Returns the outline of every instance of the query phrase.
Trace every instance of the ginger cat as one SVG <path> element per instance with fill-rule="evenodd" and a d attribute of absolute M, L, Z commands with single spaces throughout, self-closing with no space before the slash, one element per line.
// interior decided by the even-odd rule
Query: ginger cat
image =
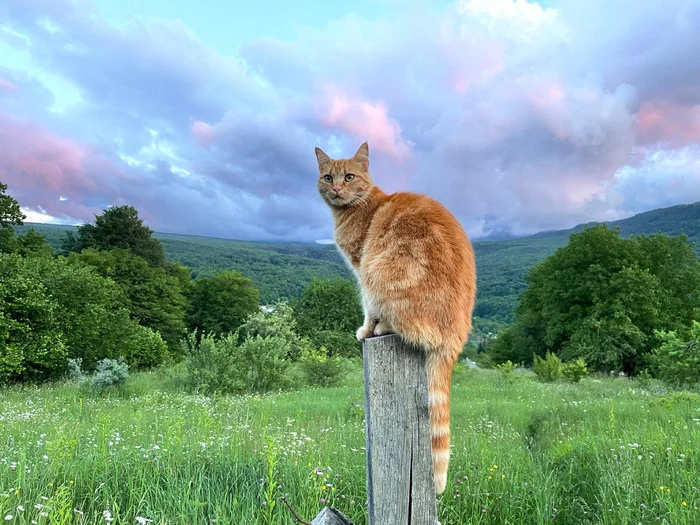
<path fill-rule="evenodd" d="M 361 290 L 365 322 L 357 331 L 358 340 L 393 333 L 426 351 L 429 403 L 435 488 L 439 495 L 445 490 L 450 453 L 450 385 L 452 369 L 471 329 L 471 322 L 476 290 L 476 274 L 473 250 L 465 232 L 454 216 L 438 202 L 424 195 L 402 192 L 387 194 L 374 185 L 369 170 L 369 148 L 365 141 L 351 159 L 332 159 L 319 148 L 315 148 L 319 168 L 318 191 L 333 213 L 335 242 L 358 278 Z"/>

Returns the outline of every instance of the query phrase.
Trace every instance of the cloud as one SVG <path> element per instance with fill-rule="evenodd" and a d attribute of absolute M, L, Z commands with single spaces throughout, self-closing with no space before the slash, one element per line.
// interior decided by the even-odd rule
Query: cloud
<path fill-rule="evenodd" d="M 700 134 L 700 34 L 700 4 L 681 0 L 652 4 L 629 0 L 555 1 L 545 6 L 523 0 L 459 0 L 439 9 L 418 0 L 396 5 L 390 16 L 371 19 L 352 14 L 297 33 L 295 40 L 259 39 L 246 42 L 235 56 L 227 56 L 205 43 L 182 22 L 139 18 L 119 27 L 108 23 L 89 0 L 6 0 L 0 3 L 0 41 L 28 60 L 27 68 L 0 68 L 0 154 L 1 173 L 25 207 L 56 217 L 87 220 L 103 206 L 125 202 L 137 205 L 150 224 L 160 230 L 254 239 L 310 240 L 331 237 L 331 217 L 316 193 L 317 166 L 312 150 L 317 144 L 334 156 L 351 155 L 367 139 L 374 179 L 388 191 L 422 191 L 444 202 L 474 235 L 533 232 L 623 216 L 655 207 L 700 199 L 696 190 Z M 72 102 L 57 112 L 53 105 L 61 90 L 50 79 L 58 79 L 76 93 Z"/>
<path fill-rule="evenodd" d="M 3 89 L 9 91 L 15 91 L 18 87 L 13 83 L 1 77 L 0 78 L 0 89 Z"/>
<path fill-rule="evenodd" d="M 206 122 L 198 121 L 194 121 L 191 126 L 192 132 L 200 146 L 205 147 L 211 144 L 214 138 L 214 127 Z"/>
<path fill-rule="evenodd" d="M 89 204 L 99 186 L 101 193 L 106 196 L 105 203 L 117 194 L 108 190 L 109 185 L 105 179 L 98 181 L 94 178 L 98 169 L 105 178 L 108 174 L 119 175 L 97 152 L 87 150 L 71 140 L 56 135 L 36 124 L 19 121 L 0 112 L 0 174 L 20 203 L 56 217 L 73 218 L 87 220 L 100 211 L 99 203 Z"/>
<path fill-rule="evenodd" d="M 328 86 L 324 99 L 320 104 L 319 111 L 319 118 L 325 126 L 331 130 L 338 129 L 356 138 L 360 143 L 366 140 L 372 143 L 374 149 L 390 156 L 399 162 L 411 156 L 411 146 L 401 138 L 401 129 L 399 124 L 388 116 L 387 109 L 381 102 L 373 102 L 350 97 L 334 86 Z"/>
<path fill-rule="evenodd" d="M 683 105 L 667 100 L 655 99 L 643 102 L 637 114 L 639 140 L 643 143 L 664 142 L 677 145 L 700 142 L 700 104 L 688 105 Z"/>
<path fill-rule="evenodd" d="M 619 201 L 617 204 L 619 208 L 632 213 L 637 213 L 658 206 L 669 206 L 682 202 L 693 202 L 700 201 L 700 148 L 696 145 L 669 150 L 654 150 L 645 152 L 643 159 L 635 166 L 625 166 L 618 171 L 613 182 L 615 186 L 614 194 Z"/>

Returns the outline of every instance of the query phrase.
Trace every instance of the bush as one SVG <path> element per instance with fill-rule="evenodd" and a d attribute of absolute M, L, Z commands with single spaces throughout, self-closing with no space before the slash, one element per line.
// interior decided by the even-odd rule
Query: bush
<path fill-rule="evenodd" d="M 201 338 L 199 345 L 195 345 L 195 335 L 189 336 L 186 342 L 188 358 L 186 365 L 187 370 L 186 383 L 189 388 L 206 394 L 241 394 L 247 392 L 265 392 L 288 387 L 288 383 L 285 373 L 289 365 L 287 359 L 287 345 L 284 339 L 277 336 L 263 337 L 259 335 L 245 339 L 239 346 L 237 336 L 233 334 L 218 338 L 208 334 Z"/>
<path fill-rule="evenodd" d="M 495 367 L 500 373 L 501 379 L 510 385 L 514 380 L 514 375 L 513 373 L 517 367 L 517 366 L 509 360 L 504 363 L 500 364 Z"/>
<path fill-rule="evenodd" d="M 564 378 L 568 381 L 575 383 L 579 382 L 582 378 L 588 375 L 588 370 L 585 361 L 580 358 L 568 363 L 563 364 L 562 369 L 562 374 Z"/>
<path fill-rule="evenodd" d="M 134 322 L 126 332 L 122 341 L 122 351 L 123 357 L 130 367 L 138 369 L 145 369 L 155 367 L 164 363 L 168 354 L 168 350 L 167 343 L 161 338 L 160 333 L 144 326 L 139 325 Z"/>
<path fill-rule="evenodd" d="M 661 341 L 661 345 L 653 351 L 649 358 L 653 375 L 667 384 L 674 387 L 692 386 L 700 383 L 700 322 L 694 321 L 689 333 L 684 337 L 678 335 L 675 331 L 665 332 L 656 332 L 657 338 Z"/>
<path fill-rule="evenodd" d="M 533 370 L 540 380 L 546 382 L 553 382 L 561 379 L 563 373 L 561 360 L 555 355 L 549 352 L 548 351 L 544 359 L 537 355 L 534 356 L 533 366 Z"/>
<path fill-rule="evenodd" d="M 243 342 L 236 353 L 238 363 L 236 373 L 243 378 L 248 391 L 260 393 L 283 389 L 289 386 L 285 373 L 290 363 L 286 359 L 287 352 L 284 340 L 276 336 L 261 337 L 256 336 Z"/>
<path fill-rule="evenodd" d="M 70 381 L 81 382 L 85 379 L 85 375 L 82 368 L 82 358 L 69 358 L 67 364 L 67 379 Z"/>
<path fill-rule="evenodd" d="M 318 348 L 323 347 L 327 349 L 327 354 L 330 356 L 344 357 L 349 358 L 362 356 L 362 346 L 356 338 L 354 333 L 345 332 L 341 332 L 333 330 L 320 330 L 311 334 L 311 340 L 314 346 Z"/>
<path fill-rule="evenodd" d="M 341 358 L 335 357 L 328 357 L 326 347 L 322 347 L 318 350 L 309 349 L 305 352 L 300 361 L 302 369 L 304 373 L 306 382 L 310 386 L 314 386 L 329 387 L 338 385 L 346 375 L 346 371 Z"/>
<path fill-rule="evenodd" d="M 291 307 L 283 302 L 275 304 L 271 312 L 257 311 L 249 316 L 236 332 L 238 342 L 240 343 L 258 336 L 262 338 L 274 337 L 279 339 L 284 348 L 286 358 L 296 362 L 311 345 L 307 338 L 300 337 L 296 331 L 296 325 Z"/>
<path fill-rule="evenodd" d="M 99 391 L 103 391 L 111 387 L 118 386 L 124 384 L 129 376 L 129 368 L 122 358 L 117 360 L 111 359 L 103 359 L 98 362 L 97 368 L 95 373 L 91 379 L 91 384 Z"/>

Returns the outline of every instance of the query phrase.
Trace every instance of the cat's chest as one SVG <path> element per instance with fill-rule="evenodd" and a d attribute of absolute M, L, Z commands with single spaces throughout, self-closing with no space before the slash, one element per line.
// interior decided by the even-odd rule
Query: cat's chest
<path fill-rule="evenodd" d="M 334 233 L 335 242 L 339 250 L 349 264 L 355 269 L 359 269 L 361 258 L 364 237 L 360 233 L 341 227 L 337 227 Z"/>

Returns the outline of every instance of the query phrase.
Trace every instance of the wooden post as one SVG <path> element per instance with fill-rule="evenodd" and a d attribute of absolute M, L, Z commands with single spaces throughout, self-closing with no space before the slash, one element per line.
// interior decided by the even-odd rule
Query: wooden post
<path fill-rule="evenodd" d="M 367 486 L 369 505 L 369 525 L 434 525 L 438 524 L 432 459 L 427 390 L 427 378 L 424 353 L 408 345 L 395 334 L 366 339 L 363 345 L 365 384 L 367 459 Z"/>

